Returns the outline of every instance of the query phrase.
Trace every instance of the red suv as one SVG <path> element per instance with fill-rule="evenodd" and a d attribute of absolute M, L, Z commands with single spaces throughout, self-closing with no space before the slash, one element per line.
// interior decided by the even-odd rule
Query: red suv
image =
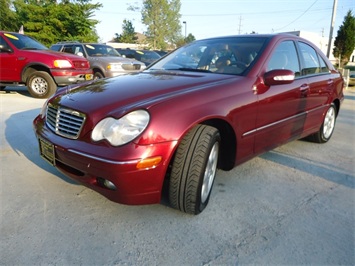
<path fill-rule="evenodd" d="M 69 54 L 60 53 L 52 51 L 32 38 L 22 34 L 12 32 L 0 31 L 0 89 L 4 89 L 7 86 L 27 86 L 29 93 L 36 98 L 46 98 L 54 94 L 58 86 L 63 86 L 71 84 L 83 82 L 87 80 L 91 80 L 93 77 L 89 62 L 84 58 Z"/>

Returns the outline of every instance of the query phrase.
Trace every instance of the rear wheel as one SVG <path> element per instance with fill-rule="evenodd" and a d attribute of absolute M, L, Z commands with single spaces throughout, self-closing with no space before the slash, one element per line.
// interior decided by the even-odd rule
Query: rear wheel
<path fill-rule="evenodd" d="M 46 72 L 42 71 L 38 71 L 34 72 L 28 77 L 27 84 L 26 83 L 29 92 L 33 97 L 38 98 L 47 98 L 55 93 L 57 87 L 51 75 Z"/>
<path fill-rule="evenodd" d="M 219 154 L 220 140 L 220 135 L 218 130 L 213 127 L 205 125 L 198 125 L 191 129 L 183 139 L 178 148 L 175 157 L 173 161 L 169 185 L 169 201 L 171 206 L 184 212 L 192 214 L 199 214 L 204 210 L 208 203 L 217 170 L 217 166 Z"/>
<path fill-rule="evenodd" d="M 328 141 L 331 137 L 334 131 L 337 114 L 337 110 L 335 105 L 331 104 L 325 115 L 322 125 L 319 130 L 319 131 L 312 135 L 308 137 L 311 141 L 313 141 L 317 143 L 324 143 Z"/>

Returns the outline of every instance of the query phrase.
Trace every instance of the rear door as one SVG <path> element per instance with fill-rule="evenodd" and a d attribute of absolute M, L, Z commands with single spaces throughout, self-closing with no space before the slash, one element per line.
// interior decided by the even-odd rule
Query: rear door
<path fill-rule="evenodd" d="M 308 44 L 303 42 L 298 42 L 302 67 L 301 73 L 308 79 L 308 83 L 309 85 L 308 89 L 303 91 L 303 97 L 307 100 L 306 109 L 307 113 L 308 111 L 306 129 L 309 129 L 315 127 L 319 127 L 319 124 L 322 119 L 322 115 L 331 96 L 332 90 L 334 86 L 334 80 L 332 76 L 331 72 L 322 56 L 318 54 L 316 50 Z"/>

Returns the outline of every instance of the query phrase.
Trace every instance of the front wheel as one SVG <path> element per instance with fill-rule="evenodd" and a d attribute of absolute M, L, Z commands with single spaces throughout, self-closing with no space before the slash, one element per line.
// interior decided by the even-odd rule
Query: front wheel
<path fill-rule="evenodd" d="M 171 206 L 184 212 L 192 214 L 199 214 L 204 210 L 208 203 L 215 177 L 218 163 L 220 142 L 221 140 L 219 132 L 216 128 L 205 125 L 197 125 L 188 132 L 180 144 L 177 150 L 173 161 L 169 185 L 169 201 Z"/>
<path fill-rule="evenodd" d="M 100 71 L 96 71 L 94 74 L 94 80 L 100 79 L 104 78 L 104 76 Z"/>
<path fill-rule="evenodd" d="M 27 85 L 26 83 L 29 92 L 33 97 L 38 98 L 47 98 L 54 94 L 57 88 L 57 87 L 51 75 L 46 72 L 42 71 L 38 71 L 34 72 L 29 76 L 27 80 Z"/>
<path fill-rule="evenodd" d="M 335 105 L 336 104 L 332 103 L 326 113 L 321 127 L 320 127 L 319 131 L 309 136 L 309 139 L 317 143 L 324 143 L 328 141 L 331 137 L 334 131 L 337 114 L 337 110 Z"/>

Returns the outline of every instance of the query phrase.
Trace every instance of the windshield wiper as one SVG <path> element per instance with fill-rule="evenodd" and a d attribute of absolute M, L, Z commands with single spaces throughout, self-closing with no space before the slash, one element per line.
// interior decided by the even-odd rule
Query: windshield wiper
<path fill-rule="evenodd" d="M 183 68 L 169 69 L 164 69 L 167 70 L 176 70 L 185 71 L 198 72 L 211 73 L 211 71 L 209 70 L 201 69 L 191 68 L 181 67 Z"/>

